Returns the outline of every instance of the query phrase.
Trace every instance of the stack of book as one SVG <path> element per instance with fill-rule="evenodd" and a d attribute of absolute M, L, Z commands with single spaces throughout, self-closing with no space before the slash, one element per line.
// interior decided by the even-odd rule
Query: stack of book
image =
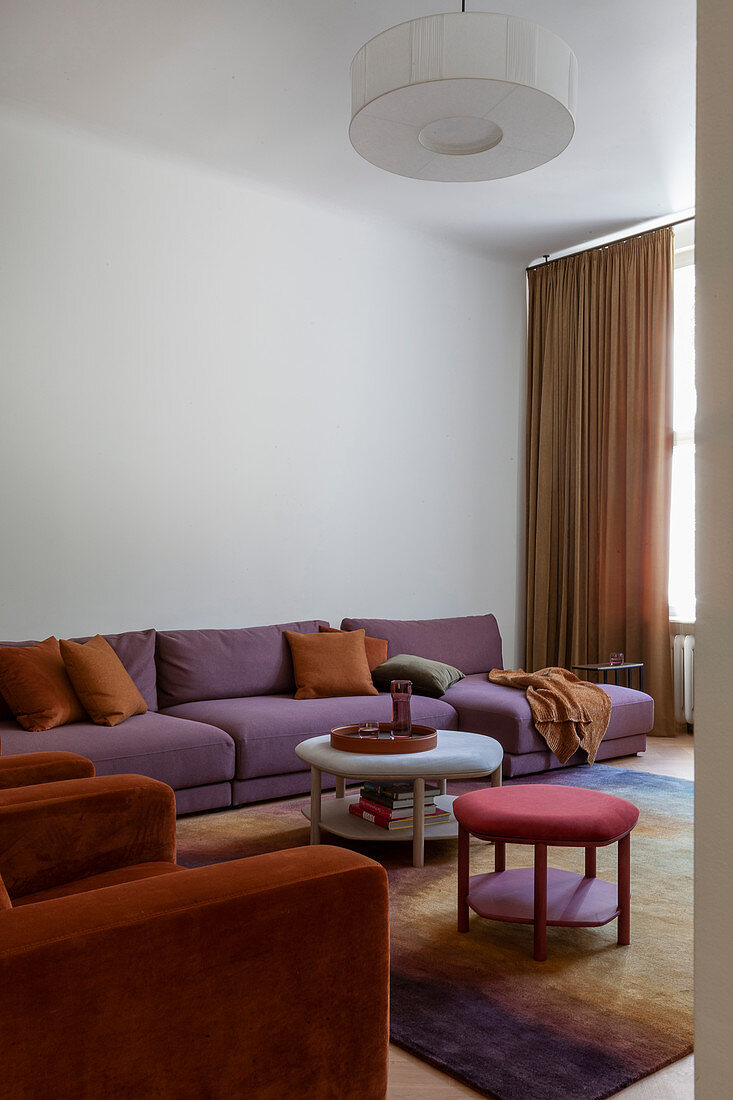
<path fill-rule="evenodd" d="M 359 801 L 350 804 L 349 812 L 388 830 L 411 829 L 413 825 L 414 802 L 413 797 L 413 786 L 411 781 L 385 783 L 365 782 L 361 788 Z M 425 826 L 447 823 L 451 820 L 450 812 L 435 806 L 435 798 L 439 791 L 439 785 L 433 782 L 425 781 Z"/>

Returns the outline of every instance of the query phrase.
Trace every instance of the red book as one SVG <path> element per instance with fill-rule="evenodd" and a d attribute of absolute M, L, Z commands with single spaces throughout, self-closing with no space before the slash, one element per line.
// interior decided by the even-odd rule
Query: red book
<path fill-rule="evenodd" d="M 412 804 L 405 808 L 391 809 L 380 803 L 372 801 L 361 795 L 358 805 L 373 814 L 385 817 L 390 820 L 394 820 L 408 818 L 411 822 L 413 815 L 413 808 Z"/>
<path fill-rule="evenodd" d="M 413 825 L 413 817 L 406 818 L 392 819 L 384 815 L 371 812 L 357 803 L 350 803 L 349 812 L 388 830 L 403 829 L 411 829 Z M 437 824 L 450 821 L 451 817 L 450 812 L 437 809 L 425 816 L 425 825 Z"/>

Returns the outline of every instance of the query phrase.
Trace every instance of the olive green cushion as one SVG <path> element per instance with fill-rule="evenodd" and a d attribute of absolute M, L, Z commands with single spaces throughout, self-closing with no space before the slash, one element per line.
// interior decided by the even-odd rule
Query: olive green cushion
<path fill-rule="evenodd" d="M 438 698 L 443 695 L 450 686 L 464 678 L 464 674 L 458 669 L 448 664 L 413 655 L 399 654 L 389 659 L 372 670 L 372 681 L 381 690 L 389 690 L 391 681 L 395 679 L 406 679 L 412 681 L 414 693 Z"/>

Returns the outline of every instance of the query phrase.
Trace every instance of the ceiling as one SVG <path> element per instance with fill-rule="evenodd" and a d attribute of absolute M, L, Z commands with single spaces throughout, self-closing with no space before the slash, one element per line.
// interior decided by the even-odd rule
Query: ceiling
<path fill-rule="evenodd" d="M 694 194 L 695 0 L 500 0 L 498 10 L 540 22 L 566 39 L 579 60 L 579 96 L 575 138 L 559 158 L 530 172 L 502 180 L 459 184 L 420 181 L 391 175 L 362 160 L 349 144 L 350 60 L 365 41 L 386 28 L 412 18 L 461 8 L 436 0 L 45 0 L 3 0 L 0 10 L 0 98 L 148 148 L 195 160 L 235 177 L 295 191 L 328 204 L 351 207 L 364 217 L 396 220 L 460 240 L 487 253 L 532 259 L 690 208 Z M 468 0 L 468 10 L 495 10 L 492 4 Z"/>

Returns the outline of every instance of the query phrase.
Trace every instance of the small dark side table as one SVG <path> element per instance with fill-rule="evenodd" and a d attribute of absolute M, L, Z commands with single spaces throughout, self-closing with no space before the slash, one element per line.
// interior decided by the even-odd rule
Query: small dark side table
<path fill-rule="evenodd" d="M 613 672 L 615 676 L 614 683 L 619 686 L 619 671 L 626 670 L 626 687 L 632 687 L 631 678 L 633 669 L 638 671 L 639 690 L 644 691 L 644 683 L 643 662 L 626 662 L 615 665 L 608 663 L 590 663 L 571 666 L 572 670 L 581 670 L 587 672 L 602 673 L 602 683 L 608 683 L 608 673 Z"/>

